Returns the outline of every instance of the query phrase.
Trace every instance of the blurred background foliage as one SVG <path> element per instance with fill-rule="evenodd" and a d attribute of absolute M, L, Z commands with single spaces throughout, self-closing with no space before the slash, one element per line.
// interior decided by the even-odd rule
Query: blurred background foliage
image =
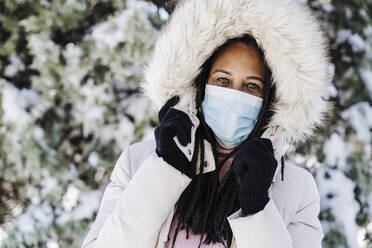
<path fill-rule="evenodd" d="M 79 247 L 97 211 L 102 194 L 117 159 L 124 148 L 132 143 L 152 137 L 157 118 L 148 101 L 141 93 L 139 87 L 143 65 L 151 53 L 160 29 L 169 17 L 177 1 L 107 0 L 0 0 L 0 234 L 0 247 Z M 316 179 L 321 196 L 321 210 L 320 217 L 326 234 L 323 244 L 324 248 L 359 247 L 372 247 L 372 96 L 372 0 L 339 0 L 335 1 L 299 0 L 308 4 L 320 19 L 325 33 L 329 39 L 332 64 L 330 68 L 333 78 L 324 97 L 334 103 L 335 108 L 326 126 L 318 131 L 312 140 L 292 147 L 286 158 L 310 170 Z"/>

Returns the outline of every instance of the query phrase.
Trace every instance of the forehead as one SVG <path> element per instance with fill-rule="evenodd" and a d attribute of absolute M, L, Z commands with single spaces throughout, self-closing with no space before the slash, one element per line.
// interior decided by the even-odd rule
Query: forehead
<path fill-rule="evenodd" d="M 222 50 L 217 54 L 215 59 L 212 65 L 212 69 L 221 67 L 244 71 L 248 70 L 252 70 L 260 74 L 264 72 L 264 66 L 263 61 L 258 51 L 254 47 L 248 46 L 240 42 L 238 43 L 234 43 Z"/>

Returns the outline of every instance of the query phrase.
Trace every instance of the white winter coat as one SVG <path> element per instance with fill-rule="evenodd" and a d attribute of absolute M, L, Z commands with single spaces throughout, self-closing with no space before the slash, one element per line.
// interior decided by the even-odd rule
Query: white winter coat
<path fill-rule="evenodd" d="M 276 157 L 279 163 L 269 191 L 270 200 L 263 210 L 251 216 L 241 216 L 241 209 L 227 217 L 233 233 L 232 248 L 320 248 L 323 237 L 322 227 L 318 218 L 319 210 L 319 193 L 313 177 L 307 170 L 287 162 L 284 168 L 284 181 L 280 171 L 280 158 L 286 152 L 288 145 L 311 136 L 313 129 L 322 123 L 323 117 L 328 110 L 328 104 L 320 98 L 325 85 L 329 79 L 327 47 L 317 21 L 308 8 L 296 0 L 185 0 L 179 2 L 169 21 L 160 33 L 153 55 L 146 64 L 142 86 L 145 94 L 151 98 L 158 110 L 171 96 L 180 95 L 180 102 L 175 106 L 189 115 L 196 127 L 199 123 L 195 119 L 195 98 L 196 90 L 193 85 L 194 78 L 200 73 L 200 67 L 216 48 L 230 38 L 249 33 L 255 38 L 265 54 L 265 59 L 273 74 L 272 79 L 276 87 L 274 107 L 275 113 L 262 137 L 271 139 Z M 191 180 L 156 155 L 154 139 L 133 144 L 123 151 L 116 164 L 109 183 L 105 191 L 97 216 L 84 241 L 82 247 L 91 247 L 160 248 L 164 247 L 178 199 Z M 210 144 L 205 140 L 205 160 L 208 164 L 204 173 L 216 169 Z M 193 141 L 185 149 L 192 147 Z"/>
<path fill-rule="evenodd" d="M 111 177 L 111 181 L 106 188 L 97 217 L 84 242 L 83 247 L 107 247 L 149 248 L 153 247 L 164 248 L 174 211 L 174 205 L 181 194 L 190 182 L 189 178 L 165 162 L 154 153 L 155 144 L 154 140 L 138 142 L 130 146 L 122 153 L 117 162 Z M 262 247 L 269 248 L 320 248 L 323 235 L 322 228 L 318 219 L 319 207 L 319 194 L 314 180 L 311 174 L 304 169 L 287 163 L 285 167 L 284 178 L 282 182 L 280 169 L 277 169 L 269 194 L 271 199 L 263 210 L 251 216 L 241 217 L 240 210 L 228 217 L 235 241 L 231 246 L 241 248 L 249 247 L 256 248 Z"/>

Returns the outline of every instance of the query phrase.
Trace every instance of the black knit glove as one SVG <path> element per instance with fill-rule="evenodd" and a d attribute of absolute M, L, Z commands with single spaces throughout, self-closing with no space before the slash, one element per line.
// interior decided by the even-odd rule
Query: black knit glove
<path fill-rule="evenodd" d="M 192 179 L 195 175 L 195 171 L 191 169 L 191 164 L 184 153 L 179 149 L 173 138 L 177 135 L 181 145 L 184 146 L 191 142 L 191 133 L 192 123 L 189 117 L 185 112 L 172 108 L 179 100 L 179 96 L 174 96 L 166 102 L 164 106 L 160 110 L 158 114 L 159 124 L 154 130 L 156 145 L 156 152 L 158 156 L 163 158 L 166 162 Z"/>
<path fill-rule="evenodd" d="M 262 138 L 254 138 L 239 150 L 235 158 L 232 166 L 239 183 L 239 200 L 243 215 L 252 214 L 256 213 L 262 210 L 269 200 L 268 190 L 270 186 L 277 167 L 277 162 L 274 156 L 273 146 L 270 139 Z"/>

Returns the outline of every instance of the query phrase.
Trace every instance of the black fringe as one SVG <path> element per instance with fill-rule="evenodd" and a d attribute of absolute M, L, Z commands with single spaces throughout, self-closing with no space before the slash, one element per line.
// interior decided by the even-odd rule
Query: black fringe
<path fill-rule="evenodd" d="M 253 38 L 252 39 L 249 35 L 230 40 L 215 51 L 211 57 L 205 62 L 201 68 L 201 72 L 195 80 L 195 86 L 197 90 L 196 99 L 195 99 L 198 111 L 197 115 L 200 121 L 200 124 L 196 132 L 194 156 L 192 162 L 192 166 L 196 168 L 198 150 L 200 153 L 200 171 L 202 172 L 195 177 L 181 195 L 177 203 L 177 208 L 174 215 L 178 217 L 179 221 L 173 237 L 172 248 L 174 247 L 181 221 L 187 232 L 187 239 L 191 228 L 193 233 L 201 235 L 199 246 L 202 244 L 202 240 L 205 234 L 205 239 L 204 243 L 208 244 L 212 243 L 223 243 L 224 238 L 227 242 L 227 247 L 231 247 L 232 237 L 232 230 L 226 218 L 240 208 L 238 196 L 239 189 L 239 185 L 231 167 L 219 182 L 219 173 L 222 166 L 229 158 L 254 137 L 260 137 L 265 130 L 267 124 L 273 113 L 270 108 L 271 104 L 274 100 L 275 88 L 271 81 L 271 71 L 265 64 L 265 87 L 262 107 L 256 124 L 249 137 L 240 144 L 218 164 L 217 158 L 216 145 L 213 132 L 205 122 L 204 117 L 202 113 L 201 104 L 204 98 L 205 85 L 208 79 L 210 68 L 216 56 L 226 47 L 236 41 L 241 41 L 256 48 L 264 59 L 263 52 L 259 49 Z M 204 140 L 206 140 L 211 144 L 216 166 L 215 170 L 204 174 Z M 282 181 L 284 170 L 284 160 L 282 156 Z"/>

